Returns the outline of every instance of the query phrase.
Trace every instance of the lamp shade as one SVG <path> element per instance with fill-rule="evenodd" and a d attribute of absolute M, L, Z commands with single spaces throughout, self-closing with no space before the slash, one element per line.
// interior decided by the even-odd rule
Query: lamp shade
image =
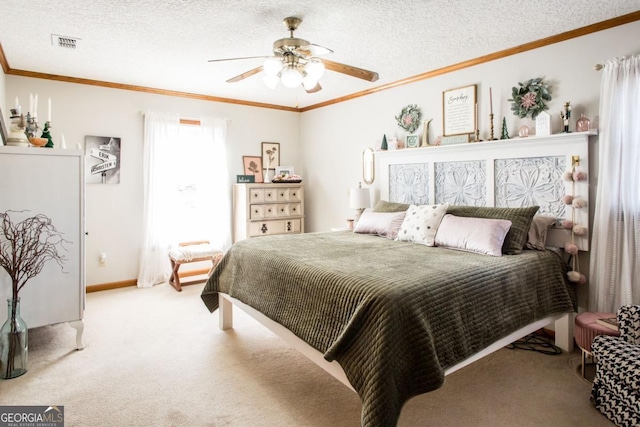
<path fill-rule="evenodd" d="M 298 70 L 290 66 L 281 72 L 281 81 L 284 86 L 290 88 L 295 88 L 299 86 L 302 82 L 303 77 Z"/>
<path fill-rule="evenodd" d="M 370 192 L 368 188 L 351 188 L 350 191 L 350 208 L 357 209 L 364 209 L 370 207 Z"/>

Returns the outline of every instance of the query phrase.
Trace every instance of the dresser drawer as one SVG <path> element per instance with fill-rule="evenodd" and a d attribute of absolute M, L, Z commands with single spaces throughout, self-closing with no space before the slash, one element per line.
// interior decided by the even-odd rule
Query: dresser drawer
<path fill-rule="evenodd" d="M 249 225 L 249 231 L 250 237 L 256 237 L 260 236 L 280 234 L 297 233 L 301 233 L 301 221 L 298 217 L 294 219 L 288 219 L 274 220 L 251 222 Z"/>
<path fill-rule="evenodd" d="M 260 203 L 264 202 L 264 189 L 250 189 L 249 200 L 250 203 Z"/>

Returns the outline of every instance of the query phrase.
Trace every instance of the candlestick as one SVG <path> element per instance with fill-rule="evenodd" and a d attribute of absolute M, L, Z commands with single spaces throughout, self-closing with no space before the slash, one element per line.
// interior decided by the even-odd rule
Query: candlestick
<path fill-rule="evenodd" d="M 60 148 L 65 149 L 67 148 L 65 139 L 64 134 L 61 134 L 61 143 Z"/>
<path fill-rule="evenodd" d="M 38 95 L 37 93 L 34 98 L 34 104 L 32 114 L 33 117 L 36 118 L 38 117 L 37 113 Z"/>
<path fill-rule="evenodd" d="M 48 101 L 48 112 L 47 121 L 51 122 L 52 106 L 51 102 L 51 98 L 49 96 Z"/>
<path fill-rule="evenodd" d="M 494 140 L 494 127 L 493 120 L 494 116 L 493 113 L 490 113 L 490 139 L 491 141 Z"/>
<path fill-rule="evenodd" d="M 493 110 L 492 95 L 492 89 L 491 86 L 489 90 L 490 102 L 490 114 L 494 115 L 493 114 Z"/>
<path fill-rule="evenodd" d="M 15 108 L 18 109 L 19 105 L 19 101 L 17 96 L 15 99 Z"/>
<path fill-rule="evenodd" d="M 34 94 L 30 93 L 30 100 L 28 113 L 34 114 L 33 113 L 33 104 L 34 98 L 33 100 L 33 95 Z"/>
<path fill-rule="evenodd" d="M 478 104 L 476 101 L 475 108 L 475 142 L 479 142 L 479 132 L 478 113 Z"/>

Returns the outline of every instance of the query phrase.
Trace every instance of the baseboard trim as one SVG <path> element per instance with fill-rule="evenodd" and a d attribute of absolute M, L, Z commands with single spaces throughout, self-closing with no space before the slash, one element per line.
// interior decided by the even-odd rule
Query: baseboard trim
<path fill-rule="evenodd" d="M 128 280 L 92 285 L 88 285 L 86 288 L 86 293 L 90 293 L 95 292 L 109 290 L 122 288 L 126 287 L 137 286 L 137 279 L 132 279 Z M 192 276 L 205 275 L 209 273 L 209 269 L 200 269 L 196 270 L 182 272 L 178 272 L 180 277 L 188 277 Z"/>

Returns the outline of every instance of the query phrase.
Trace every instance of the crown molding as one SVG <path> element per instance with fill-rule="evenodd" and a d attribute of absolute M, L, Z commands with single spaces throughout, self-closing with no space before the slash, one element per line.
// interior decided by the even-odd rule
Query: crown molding
<path fill-rule="evenodd" d="M 301 113 L 354 99 L 397 87 L 413 83 L 503 58 L 520 53 L 623 25 L 640 20 L 640 11 L 628 14 L 548 37 L 444 67 L 400 80 L 302 108 L 255 102 L 184 92 L 140 86 L 95 80 L 21 70 L 11 68 L 0 43 L 0 64 L 5 74 L 58 81 L 149 93 L 215 102 L 226 103 Z"/>

